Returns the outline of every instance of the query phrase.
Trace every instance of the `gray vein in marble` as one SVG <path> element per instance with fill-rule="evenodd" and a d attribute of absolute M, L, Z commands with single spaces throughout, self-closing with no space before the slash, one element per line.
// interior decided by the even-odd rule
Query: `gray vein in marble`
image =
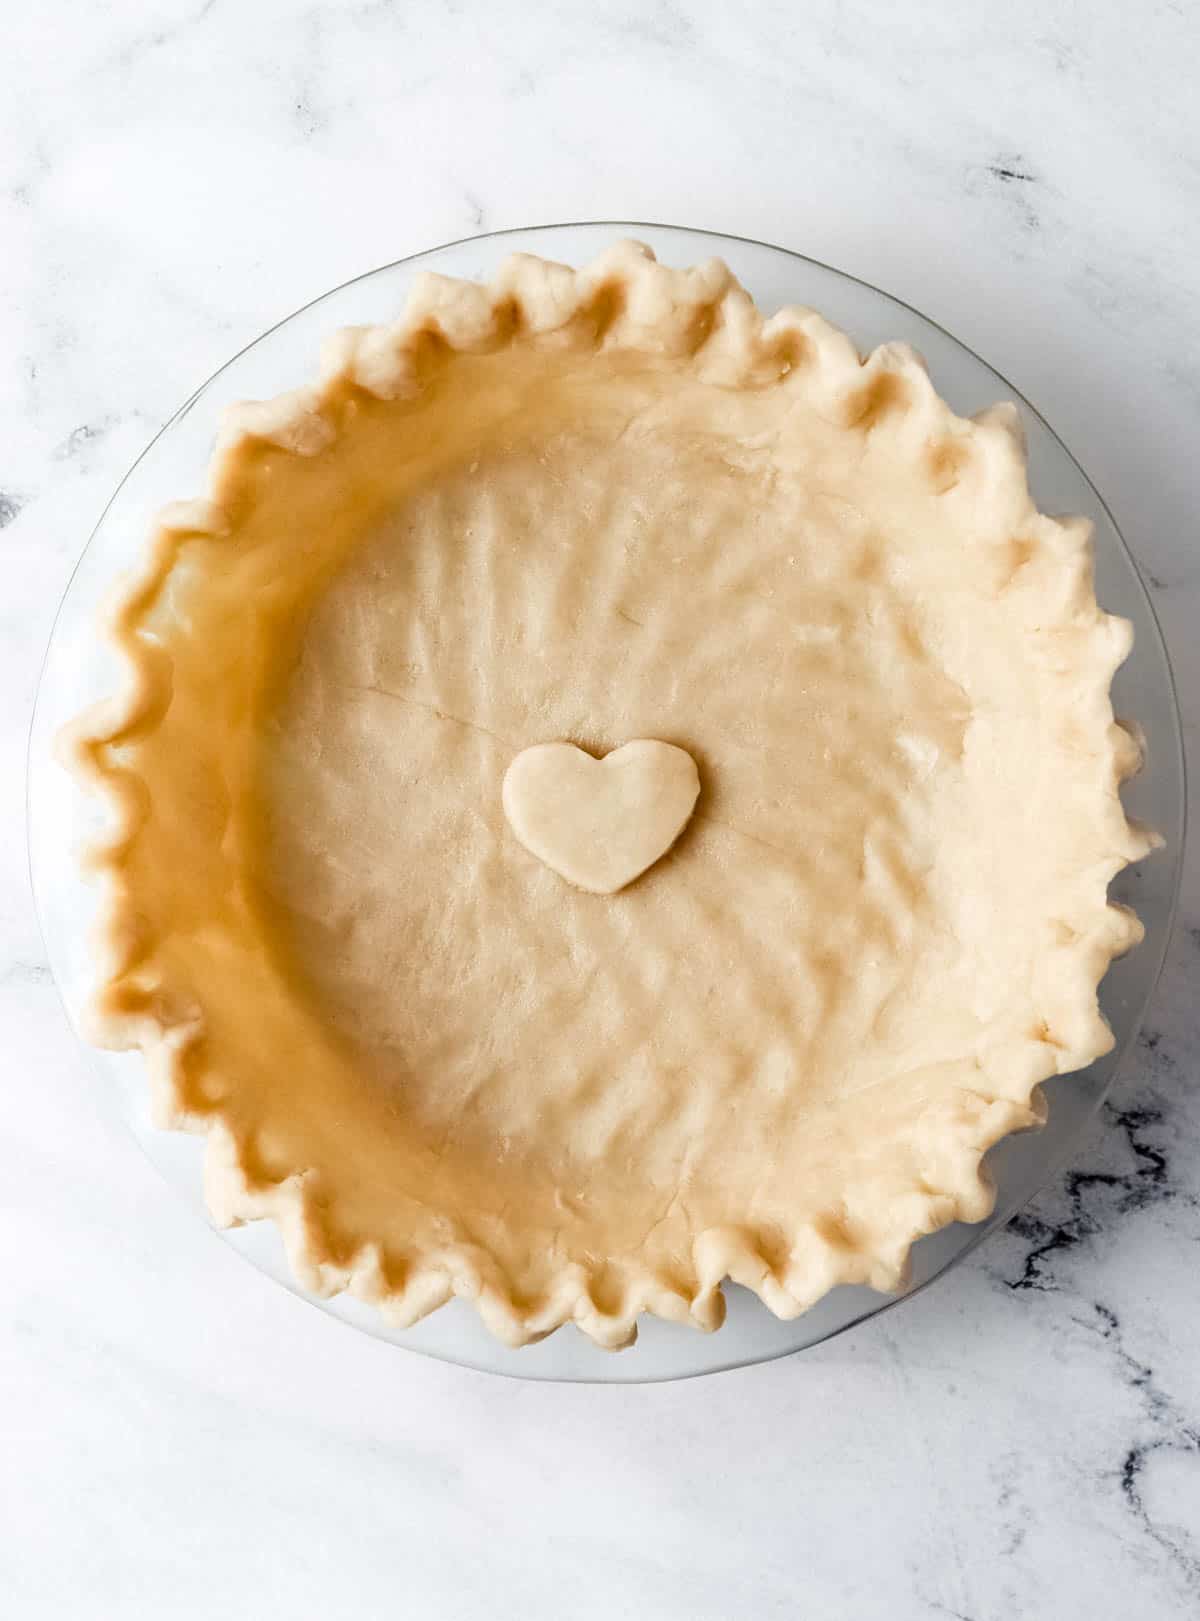
<path fill-rule="evenodd" d="M 1006 196 L 1006 200 L 1014 209 L 1022 228 L 1029 233 L 1037 232 L 1042 223 L 1037 200 L 1042 193 L 1041 182 L 1029 167 L 1028 162 L 1018 154 L 1004 154 L 985 165 L 987 173 Z"/>
<path fill-rule="evenodd" d="M 598 14 L 602 25 L 611 27 L 613 31 L 629 39 L 667 51 L 674 52 L 687 48 L 696 37 L 696 23 L 684 8 L 668 0 L 651 0 L 648 4 L 630 9 L 622 16 L 605 17 L 603 13 Z"/>
<path fill-rule="evenodd" d="M 14 960 L 5 966 L 0 973 L 0 987 L 11 984 L 29 986 L 47 984 L 51 982 L 51 971 L 48 964 L 43 961 Z"/>
<path fill-rule="evenodd" d="M 1135 1399 L 1140 1416 L 1135 1431 L 1113 1455 L 1108 1470 L 1138 1531 L 1168 1562 L 1183 1590 L 1200 1595 L 1200 1488 L 1193 1493 L 1192 1525 L 1178 1524 L 1163 1515 L 1149 1498 L 1145 1484 L 1167 1456 L 1184 1461 L 1196 1477 L 1200 1454 L 1200 1428 L 1159 1368 L 1130 1349 L 1123 1317 L 1111 1301 L 1085 1292 L 1103 1285 L 1093 1266 L 1084 1279 L 1079 1262 L 1089 1263 L 1100 1241 L 1110 1250 L 1122 1222 L 1169 1216 L 1174 1228 L 1200 1243 L 1200 1179 L 1188 1133 L 1180 1135 L 1180 1111 L 1190 1109 L 1191 1067 L 1160 1030 L 1148 1029 L 1140 1038 L 1138 1055 L 1142 1060 L 1103 1108 L 1099 1163 L 1067 1170 L 1059 1187 L 1049 1190 L 1010 1223 L 1006 1231 L 1027 1246 L 1016 1272 L 983 1263 L 1012 1292 L 1049 1300 L 1060 1296 L 1072 1305 L 1069 1317 L 1109 1351 L 1122 1385 Z M 1200 947 L 1200 927 L 1185 930 L 1190 948 Z M 1176 1162 L 1179 1148 L 1187 1158 Z"/>
<path fill-rule="evenodd" d="M 61 461 L 72 460 L 76 458 L 97 440 L 105 436 L 114 427 L 116 419 L 112 417 L 104 417 L 95 421 L 83 423 L 71 431 L 67 438 L 54 447 L 51 453 L 54 460 Z"/>
<path fill-rule="evenodd" d="M 1123 1498 L 1145 1534 L 1163 1550 L 1191 1590 L 1200 1596 L 1200 1551 L 1172 1532 L 1148 1509 L 1144 1494 L 1144 1473 L 1153 1460 L 1170 1451 L 1193 1457 L 1200 1454 L 1200 1429 L 1188 1419 L 1171 1396 L 1161 1387 L 1153 1367 L 1134 1357 L 1126 1347 L 1120 1321 L 1113 1309 L 1099 1302 L 1092 1302 L 1094 1323 L 1081 1325 L 1093 1329 L 1115 1354 L 1124 1383 L 1139 1395 L 1149 1436 L 1131 1445 L 1120 1462 L 1119 1483 Z"/>
<path fill-rule="evenodd" d="M 213 11 L 220 0 L 200 0 L 200 4 L 182 16 L 172 20 L 169 24 L 147 29 L 124 41 L 110 59 L 110 65 L 123 70 L 128 70 L 138 64 L 147 55 L 163 47 L 176 43 L 181 35 L 200 25 Z"/>
<path fill-rule="evenodd" d="M 14 521 L 22 510 L 26 503 L 27 498 L 11 490 L 0 490 L 0 529 L 4 528 Z"/>
<path fill-rule="evenodd" d="M 1105 1122 L 1125 1139 L 1133 1162 L 1125 1171 L 1069 1170 L 1061 1187 L 1067 1203 L 1067 1214 L 1055 1220 L 1039 1213 L 1041 1201 L 1013 1218 L 1008 1229 L 1032 1246 L 1025 1255 L 1021 1274 L 1007 1282 L 1011 1290 L 1046 1290 L 1056 1288 L 1053 1259 L 1109 1228 L 1114 1219 L 1143 1210 L 1154 1203 L 1182 1201 L 1200 1209 L 1197 1196 L 1175 1184 L 1169 1176 L 1166 1150 L 1150 1139 L 1163 1137 L 1164 1110 L 1150 1102 L 1121 1107 L 1108 1100 L 1101 1111 Z M 1141 1040 L 1151 1053 L 1158 1049 L 1159 1037 L 1147 1034 Z"/>
<path fill-rule="evenodd" d="M 921 1600 L 931 1615 L 947 1618 L 951 1621 L 976 1621 L 975 1617 L 967 1612 L 922 1595 Z"/>
<path fill-rule="evenodd" d="M 1036 181 L 1036 176 L 1012 165 L 1020 163 L 1019 157 L 1000 163 L 989 164 L 988 168 L 995 178 L 1005 184 L 1032 183 Z"/>

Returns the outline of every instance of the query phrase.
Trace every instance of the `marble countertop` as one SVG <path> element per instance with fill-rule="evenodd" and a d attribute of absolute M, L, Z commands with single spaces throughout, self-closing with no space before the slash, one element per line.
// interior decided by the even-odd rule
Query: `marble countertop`
<path fill-rule="evenodd" d="M 0 1594 L 12 1619 L 169 1616 L 672 1617 L 694 1621 L 778 1615 L 897 1621 L 1190 1617 L 1200 1612 L 1200 870 L 1189 857 L 1180 925 L 1142 1043 L 1093 1131 L 1037 1203 L 933 1292 L 829 1345 L 774 1365 L 672 1386 L 596 1388 L 511 1383 L 428 1362 L 351 1332 L 261 1279 L 171 1197 L 107 1107 L 61 1013 L 30 907 L 24 847 L 24 748 L 39 662 L 59 596 L 107 495 L 144 443 L 198 382 L 269 323 L 359 270 L 474 231 L 566 218 L 659 218 L 780 241 L 871 280 L 930 313 L 1002 369 L 1059 429 L 1107 497 L 1142 567 L 1170 643 L 1193 753 L 1200 719 L 1200 560 L 1193 491 L 1200 412 L 1200 113 L 1181 76 L 1200 48 L 1200 17 L 1181 3 L 950 7 L 933 0 L 748 1 L 636 0 L 597 5 L 163 0 L 94 9 L 51 0 L 6 19 L 6 87 L 0 109 L 0 813 L 0 1024 L 7 1104 L 1 1115 Z"/>

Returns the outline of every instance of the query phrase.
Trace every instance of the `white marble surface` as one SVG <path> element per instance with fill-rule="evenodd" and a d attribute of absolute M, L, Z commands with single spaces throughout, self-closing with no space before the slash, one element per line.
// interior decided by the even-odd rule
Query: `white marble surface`
<path fill-rule="evenodd" d="M 1022 1 L 987 9 L 916 0 L 806 4 L 631 0 L 622 5 L 154 0 L 91 8 L 49 0 L 6 15 L 6 85 L 0 104 L 0 1020 L 6 1104 L 0 1114 L 0 1608 L 6 1617 L 514 1616 L 1010 1621 L 1193 1616 L 1200 1610 L 1200 873 L 1190 860 L 1180 927 L 1144 1041 L 1097 1128 L 1035 1207 L 930 1295 L 821 1350 L 761 1369 L 671 1387 L 598 1389 L 520 1385 L 433 1365 L 352 1333 L 263 1281 L 172 1199 L 108 1110 L 61 1016 L 31 912 L 24 857 L 23 752 L 38 665 L 57 599 L 97 513 L 133 455 L 197 382 L 268 323 L 358 270 L 476 229 L 585 217 L 664 219 L 775 239 L 875 281 L 945 322 L 1035 400 L 1097 479 L 1143 566 L 1171 645 L 1194 749 L 1200 717 L 1200 559 L 1193 492 L 1200 411 L 1200 113 L 1187 88 L 1200 19 L 1187 5 Z"/>

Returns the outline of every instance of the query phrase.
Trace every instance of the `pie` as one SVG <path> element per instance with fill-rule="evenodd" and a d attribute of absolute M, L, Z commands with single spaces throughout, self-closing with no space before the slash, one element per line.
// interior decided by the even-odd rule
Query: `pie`
<path fill-rule="evenodd" d="M 128 671 L 123 689 L 68 728 L 65 755 L 112 806 L 112 831 L 92 857 L 105 885 L 92 1038 L 147 1055 L 157 1123 L 207 1133 L 206 1194 L 218 1222 L 276 1219 L 300 1283 L 322 1296 L 349 1289 L 404 1325 L 460 1295 L 507 1344 L 526 1344 L 570 1321 L 606 1348 L 631 1344 L 643 1310 L 711 1331 L 722 1323 L 726 1278 L 790 1318 L 840 1282 L 898 1289 L 913 1240 L 953 1220 L 980 1221 L 993 1202 L 980 1157 L 1004 1134 L 1042 1122 L 1040 1081 L 1087 1064 L 1112 1045 L 1096 993 L 1111 958 L 1141 937 L 1136 918 L 1107 899 L 1109 879 L 1154 842 L 1125 818 L 1118 790 L 1140 753 L 1110 709 L 1110 678 L 1130 647 L 1130 627 L 1096 605 L 1087 522 L 1042 516 L 1030 500 L 1018 413 L 1006 404 L 962 420 L 939 398 L 917 353 L 891 343 L 866 356 L 811 310 L 763 315 L 719 260 L 678 272 L 624 242 L 579 271 L 519 254 L 486 287 L 421 274 L 397 323 L 333 336 L 316 386 L 227 413 L 204 498 L 167 508 L 108 622 Z"/>

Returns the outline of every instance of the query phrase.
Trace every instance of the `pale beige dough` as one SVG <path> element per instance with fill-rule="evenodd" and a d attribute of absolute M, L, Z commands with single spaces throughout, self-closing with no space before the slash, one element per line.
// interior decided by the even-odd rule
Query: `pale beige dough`
<path fill-rule="evenodd" d="M 1149 844 L 1123 817 L 1117 787 L 1137 755 L 1107 701 L 1128 629 L 1096 608 L 1085 525 L 1036 514 L 1011 412 L 964 423 L 937 399 L 915 355 L 892 346 L 862 365 L 843 338 L 803 311 L 764 324 L 721 266 L 674 274 L 626 247 L 584 273 L 518 261 L 490 292 L 428 282 L 398 330 L 352 334 L 331 352 L 323 392 L 233 421 L 208 508 L 171 516 L 117 630 L 138 671 L 130 696 L 76 731 L 74 757 L 118 799 L 126 836 L 111 856 L 110 972 L 98 1004 L 99 1035 L 151 1051 L 166 1112 L 211 1130 L 212 1202 L 225 1220 L 274 1213 L 311 1288 L 353 1287 L 407 1321 L 456 1291 L 477 1298 L 489 1327 L 518 1344 L 572 1318 L 603 1344 L 627 1343 L 641 1308 L 715 1327 L 728 1274 L 789 1315 L 841 1279 L 895 1287 L 914 1236 L 990 1208 L 978 1158 L 996 1137 L 1041 1118 L 1036 1082 L 1106 1050 L 1095 984 L 1138 926 L 1105 900 L 1107 879 Z M 546 767 L 602 775 L 608 763 L 536 752 L 564 742 L 608 758 L 630 740 L 673 745 L 662 792 L 605 806 L 606 827 L 627 819 L 627 843 L 565 834 Z"/>
<path fill-rule="evenodd" d="M 512 831 L 529 852 L 575 886 L 595 895 L 613 894 L 627 886 L 661 858 L 679 836 L 692 813 L 701 786 L 695 764 L 686 750 L 656 740 L 640 739 L 624 744 L 599 760 L 571 743 L 555 742 L 524 748 L 511 762 L 502 781 L 502 802 Z"/>

